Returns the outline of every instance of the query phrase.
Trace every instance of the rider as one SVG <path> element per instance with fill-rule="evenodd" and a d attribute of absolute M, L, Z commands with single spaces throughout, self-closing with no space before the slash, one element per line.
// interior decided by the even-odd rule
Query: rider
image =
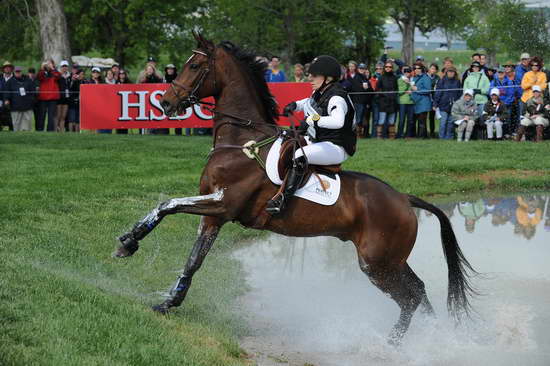
<path fill-rule="evenodd" d="M 295 192 L 300 185 L 305 174 L 307 164 L 320 165 L 333 165 L 340 164 L 355 153 L 356 147 L 356 137 L 354 121 L 355 111 L 346 91 L 339 84 L 341 73 L 340 65 L 336 59 L 330 56 L 323 55 L 314 59 L 309 68 L 309 77 L 313 90 L 312 96 L 289 104 L 283 109 L 283 114 L 287 115 L 295 110 L 304 111 L 306 119 L 300 127 L 301 131 L 307 129 L 306 141 L 307 145 L 295 152 L 293 165 L 286 176 L 286 184 L 282 193 L 268 202 L 266 209 L 270 214 L 278 214 L 283 210 L 287 201 Z"/>

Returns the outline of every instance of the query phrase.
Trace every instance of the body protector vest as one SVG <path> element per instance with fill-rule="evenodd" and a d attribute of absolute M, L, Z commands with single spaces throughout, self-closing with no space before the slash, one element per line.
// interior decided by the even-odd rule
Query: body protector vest
<path fill-rule="evenodd" d="M 357 138 L 354 123 L 354 108 L 345 90 L 338 83 L 334 83 L 321 94 L 316 92 L 312 97 L 312 98 L 316 105 L 315 109 L 319 114 L 321 116 L 330 116 L 328 106 L 330 99 L 334 96 L 339 96 L 343 98 L 347 106 L 347 111 L 345 118 L 344 126 L 339 129 L 331 129 L 319 127 L 316 121 L 314 125 L 315 133 L 314 142 L 328 141 L 343 147 L 348 155 L 353 156 L 356 150 L 356 142 Z"/>

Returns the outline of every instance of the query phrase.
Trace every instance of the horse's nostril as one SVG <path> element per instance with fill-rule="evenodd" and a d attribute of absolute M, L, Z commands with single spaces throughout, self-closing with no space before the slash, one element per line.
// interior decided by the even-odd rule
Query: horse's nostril
<path fill-rule="evenodd" d="M 168 114 L 171 108 L 171 106 L 169 102 L 167 101 L 163 101 L 160 103 L 162 107 L 166 114 Z"/>

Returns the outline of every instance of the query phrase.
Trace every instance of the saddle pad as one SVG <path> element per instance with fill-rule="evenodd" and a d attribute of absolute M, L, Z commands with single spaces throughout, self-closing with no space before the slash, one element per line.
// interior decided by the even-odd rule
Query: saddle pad
<path fill-rule="evenodd" d="M 333 178 L 323 174 L 312 174 L 306 184 L 301 188 L 296 191 L 295 196 L 323 205 L 329 206 L 335 204 L 339 196 L 340 190 L 340 178 L 337 173 Z M 266 172 L 269 178 L 274 184 L 279 185 L 283 184 L 283 179 L 279 176 L 278 167 L 279 156 L 282 143 L 282 138 L 278 138 L 273 144 L 268 154 L 266 161 Z M 320 178 L 323 182 L 323 185 L 319 180 Z"/>

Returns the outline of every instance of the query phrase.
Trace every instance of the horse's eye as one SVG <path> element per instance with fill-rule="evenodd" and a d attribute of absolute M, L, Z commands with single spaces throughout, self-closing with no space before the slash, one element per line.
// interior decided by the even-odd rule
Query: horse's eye
<path fill-rule="evenodd" d="M 190 67 L 192 70 L 195 70 L 199 68 L 199 65 L 197 64 L 191 64 Z"/>

